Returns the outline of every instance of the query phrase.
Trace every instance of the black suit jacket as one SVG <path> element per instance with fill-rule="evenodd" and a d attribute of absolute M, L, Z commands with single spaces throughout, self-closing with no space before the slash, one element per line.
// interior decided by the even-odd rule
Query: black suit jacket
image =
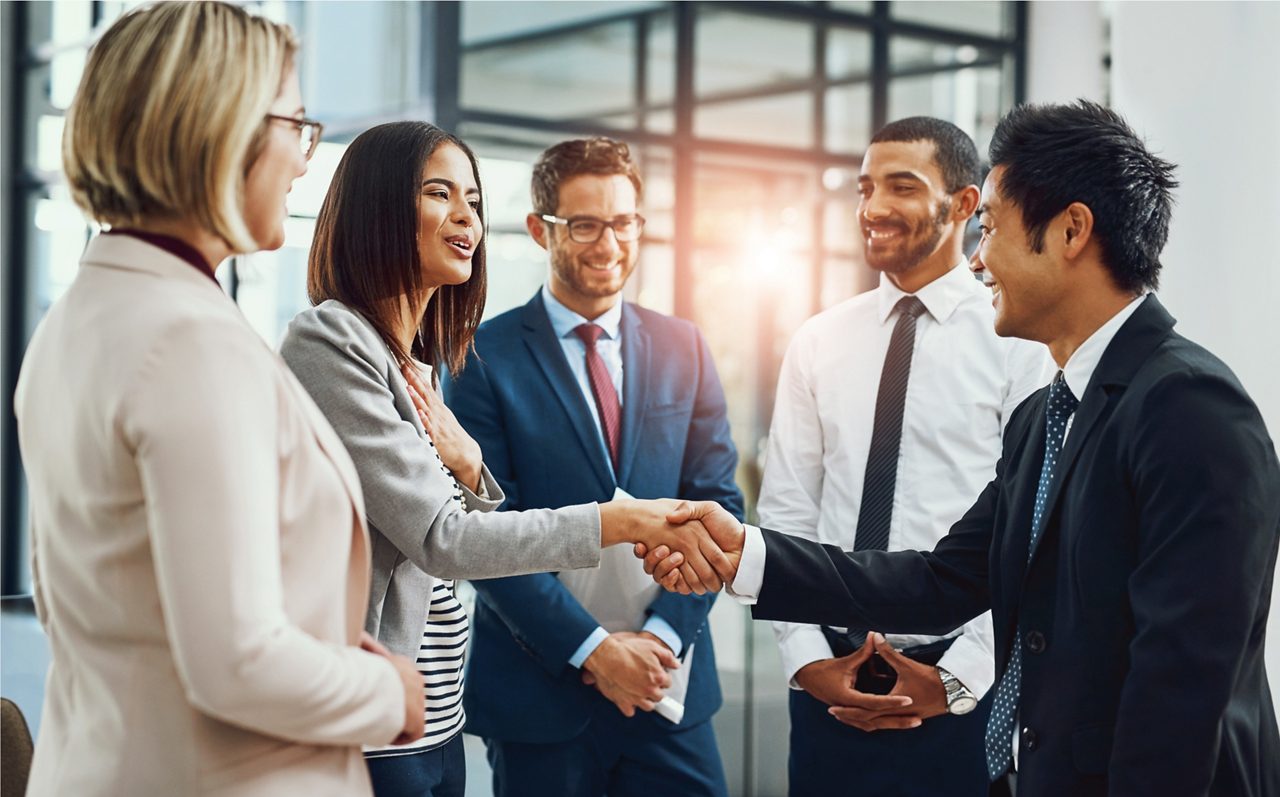
<path fill-rule="evenodd" d="M 1264 640 L 1280 531 L 1280 465 L 1256 405 L 1223 362 L 1173 331 L 1174 320 L 1151 295 L 1123 325 L 1105 352 L 1082 398 L 1064 446 L 1040 538 L 1028 564 L 1029 527 L 1044 449 L 1046 388 L 1028 398 L 1010 418 L 995 478 L 933 552 L 847 552 L 767 531 L 764 581 L 753 615 L 762 619 L 862 626 L 888 632 L 945 633 L 990 607 L 993 613 L 998 673 L 1005 670 L 1020 622 L 1024 649 L 1020 710 L 1019 793 L 1030 797 L 1104 795 L 1280 795 L 1280 738 L 1264 666 Z"/>

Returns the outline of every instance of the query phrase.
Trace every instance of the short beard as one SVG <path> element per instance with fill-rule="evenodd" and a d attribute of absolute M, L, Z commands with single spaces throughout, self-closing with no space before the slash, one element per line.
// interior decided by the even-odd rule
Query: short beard
<path fill-rule="evenodd" d="M 867 257 L 868 266 L 876 270 L 891 274 L 899 274 L 909 271 L 919 265 L 936 249 L 944 234 L 951 207 L 951 200 L 949 196 L 941 204 L 933 222 L 932 234 L 900 256 L 887 261 L 877 262 Z"/>

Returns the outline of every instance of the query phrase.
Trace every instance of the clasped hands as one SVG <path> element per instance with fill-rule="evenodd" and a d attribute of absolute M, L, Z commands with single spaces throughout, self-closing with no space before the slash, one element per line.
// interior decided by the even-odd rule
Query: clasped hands
<path fill-rule="evenodd" d="M 715 502 L 689 502 L 660 499 L 611 501 L 600 506 L 602 526 L 602 547 L 623 542 L 633 543 L 636 556 L 643 559 L 645 571 L 667 590 L 684 594 L 703 594 L 720 590 L 725 583 L 731 583 L 737 571 L 745 539 L 745 532 L 741 523 Z"/>
<path fill-rule="evenodd" d="M 829 706 L 828 714 L 844 724 L 866 731 L 894 729 L 902 730 L 919 727 L 924 720 L 947 713 L 946 695 L 936 667 L 912 660 L 890 645 L 880 633 L 869 633 L 861 648 L 849 655 L 810 662 L 795 673 L 795 682 L 813 697 Z M 855 686 L 860 668 L 874 656 L 878 656 L 896 672 L 896 682 L 889 694 L 876 694 L 860 691 Z"/>

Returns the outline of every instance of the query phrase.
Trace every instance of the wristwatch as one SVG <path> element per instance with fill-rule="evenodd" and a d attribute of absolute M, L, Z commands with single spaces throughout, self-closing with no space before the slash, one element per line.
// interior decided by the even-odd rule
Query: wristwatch
<path fill-rule="evenodd" d="M 936 667 L 946 694 L 947 712 L 954 715 L 963 715 L 972 711 L 977 705 L 977 700 L 973 693 L 958 679 L 944 668 Z"/>

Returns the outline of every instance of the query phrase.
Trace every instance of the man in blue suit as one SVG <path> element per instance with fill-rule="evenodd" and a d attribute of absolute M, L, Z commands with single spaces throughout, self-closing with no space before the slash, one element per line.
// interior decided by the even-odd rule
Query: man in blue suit
<path fill-rule="evenodd" d="M 733 480 L 737 459 L 727 420 L 724 394 L 706 343 L 694 325 L 621 301 L 622 289 L 637 263 L 644 220 L 637 210 L 643 184 L 625 143 L 599 138 L 561 142 L 544 152 L 534 169 L 528 231 L 550 257 L 549 281 L 529 303 L 486 322 L 477 332 L 475 353 L 462 373 L 444 383 L 445 397 L 457 417 L 483 449 L 485 461 L 508 495 L 503 509 L 551 508 L 626 495 L 713 500 L 740 518 L 743 499 Z M 496 795 L 587 797 L 654 794 L 724 795 L 728 792 L 710 718 L 722 703 L 707 617 L 715 596 L 684 596 L 658 591 L 629 550 L 607 551 L 598 570 L 534 575 L 475 582 L 477 593 L 465 704 L 469 732 L 485 737 Z"/>

